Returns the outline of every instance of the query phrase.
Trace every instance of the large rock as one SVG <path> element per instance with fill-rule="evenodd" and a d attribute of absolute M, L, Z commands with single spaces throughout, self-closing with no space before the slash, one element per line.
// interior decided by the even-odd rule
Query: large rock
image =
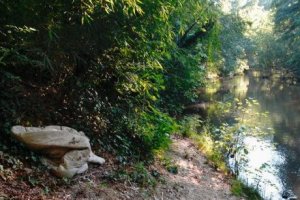
<path fill-rule="evenodd" d="M 68 127 L 62 126 L 53 126 L 39 127 L 33 127 L 13 126 L 11 130 L 16 139 L 23 143 L 30 149 L 35 151 L 39 153 L 43 156 L 42 163 L 47 166 L 54 171 L 57 176 L 64 177 L 73 177 L 74 175 L 82 173 L 88 169 L 87 163 L 90 162 L 102 164 L 106 161 L 102 158 L 97 156 L 92 152 L 90 144 L 88 139 L 83 132 L 79 132 L 74 129 Z"/>

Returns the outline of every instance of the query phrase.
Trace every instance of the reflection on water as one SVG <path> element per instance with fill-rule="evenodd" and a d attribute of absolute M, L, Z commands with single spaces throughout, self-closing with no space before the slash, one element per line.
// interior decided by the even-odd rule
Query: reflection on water
<path fill-rule="evenodd" d="M 238 159 L 238 165 L 239 171 L 238 178 L 249 185 L 257 189 L 263 198 L 268 199 L 277 200 L 282 199 L 281 195 L 285 188 L 279 175 L 280 173 L 280 168 L 285 162 L 285 157 L 279 153 L 274 147 L 272 140 L 260 139 L 255 137 L 245 136 L 240 144 L 243 148 L 247 150 L 247 154 L 244 153 L 244 151 L 240 151 L 236 154 L 234 158 L 229 158 L 229 165 L 233 170 Z M 243 159 L 246 158 L 246 160 Z"/>
<path fill-rule="evenodd" d="M 249 77 L 247 76 L 239 76 L 227 81 L 224 81 L 225 87 L 227 87 L 234 95 L 236 97 L 240 99 L 245 99 L 247 97 L 247 93 L 249 85 Z"/>
<path fill-rule="evenodd" d="M 263 160 L 271 167 L 268 167 L 269 172 L 263 172 L 262 176 L 269 179 L 270 185 L 275 185 L 277 189 L 277 193 L 268 187 L 268 183 L 263 186 L 265 187 L 264 196 L 268 199 L 281 199 L 278 195 L 283 189 L 290 188 L 300 197 L 300 84 L 289 84 L 285 83 L 279 79 L 265 78 L 261 78 L 253 76 L 240 76 L 224 82 L 222 90 L 226 91 L 226 93 L 241 100 L 245 100 L 247 98 L 252 98 L 257 100 L 259 104 L 259 112 L 269 112 L 269 120 L 275 132 L 273 137 L 263 140 L 251 137 L 246 137 L 243 142 L 250 148 L 248 156 L 249 158 L 249 168 L 256 168 L 263 164 Z M 251 116 L 254 121 L 256 120 L 258 124 L 264 123 L 261 118 L 257 119 L 253 116 Z M 251 182 L 250 178 L 255 176 L 248 175 L 248 182 Z M 224 93 L 218 93 L 223 95 L 219 98 L 223 99 Z M 277 144 L 275 149 L 273 144 Z M 269 198 L 272 193 L 273 197 Z"/>

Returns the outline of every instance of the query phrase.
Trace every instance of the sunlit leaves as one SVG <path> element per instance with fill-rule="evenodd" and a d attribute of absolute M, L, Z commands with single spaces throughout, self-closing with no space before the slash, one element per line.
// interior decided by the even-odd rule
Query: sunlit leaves
<path fill-rule="evenodd" d="M 124 14 L 130 16 L 130 15 L 143 14 L 144 12 L 141 7 L 142 2 L 139 0 L 103 0 L 101 1 L 97 0 L 97 3 L 99 3 L 106 13 L 110 13 L 115 11 L 120 8 L 123 10 Z"/>
<path fill-rule="evenodd" d="M 33 27 L 29 27 L 25 25 L 21 27 L 19 27 L 12 25 L 7 25 L 4 27 L 8 28 L 7 34 L 8 32 L 8 34 L 13 33 L 10 31 L 14 30 L 13 31 L 21 33 L 30 33 L 38 31 L 34 28 Z"/>
<path fill-rule="evenodd" d="M 245 36 L 244 34 L 246 30 L 246 24 L 241 17 L 237 16 L 234 14 L 230 14 L 226 15 L 221 16 L 221 28 L 220 32 L 221 44 L 222 53 L 221 54 L 223 58 L 223 60 L 220 64 L 221 71 L 225 74 L 233 73 L 239 68 L 238 61 L 240 59 L 244 59 L 246 55 L 246 51 L 245 51 L 249 46 L 249 41 Z"/>
<path fill-rule="evenodd" d="M 117 13 L 120 9 L 124 14 L 124 15 L 129 17 L 140 14 L 139 15 L 143 14 L 144 12 L 141 6 L 142 2 L 139 0 L 83 0 L 85 1 L 81 1 L 81 7 L 82 13 L 81 20 L 81 24 L 89 24 L 94 20 L 93 16 L 94 16 L 99 12 L 103 12 L 103 10 L 106 14 Z"/>
<path fill-rule="evenodd" d="M 139 0 L 123 0 L 124 7 L 123 10 L 127 15 L 130 15 L 130 13 L 135 14 L 133 15 L 138 14 L 143 14 L 144 12 L 141 7 L 140 4 L 143 3 Z"/>

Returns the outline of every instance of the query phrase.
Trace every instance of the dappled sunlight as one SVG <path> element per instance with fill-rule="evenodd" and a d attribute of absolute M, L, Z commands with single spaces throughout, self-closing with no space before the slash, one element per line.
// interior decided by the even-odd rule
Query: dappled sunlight
<path fill-rule="evenodd" d="M 194 145 L 189 139 L 182 139 L 178 138 L 173 141 L 171 154 L 178 167 L 178 173 L 174 174 L 166 172 L 167 179 L 165 180 L 168 182 L 157 191 L 167 191 L 167 193 L 159 192 L 157 196 L 160 199 L 181 199 L 172 192 L 171 191 L 175 189 L 177 191 L 176 194 L 180 193 L 184 199 L 198 200 L 199 199 L 236 199 L 231 194 L 230 190 L 230 186 L 227 182 L 223 174 L 213 169 L 208 165 L 206 160 L 200 153 Z"/>

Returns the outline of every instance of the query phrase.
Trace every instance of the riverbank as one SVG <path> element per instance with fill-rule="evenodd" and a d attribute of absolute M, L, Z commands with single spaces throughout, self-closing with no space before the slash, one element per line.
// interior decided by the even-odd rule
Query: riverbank
<path fill-rule="evenodd" d="M 234 196 L 231 192 L 231 178 L 218 171 L 210 165 L 208 161 L 205 157 L 197 148 L 194 142 L 190 139 L 186 138 L 177 137 L 173 139 L 173 143 L 171 149 L 168 153 L 169 157 L 175 160 L 178 166 L 178 175 L 171 174 L 164 171 L 163 174 L 166 178 L 166 184 L 160 184 L 156 190 L 156 199 L 185 199 L 189 200 L 210 199 L 219 199 L 226 200 L 245 199 L 243 198 Z"/>
<path fill-rule="evenodd" d="M 210 114 L 210 119 L 206 129 L 208 130 L 208 141 L 213 140 L 217 140 L 213 143 L 215 151 L 219 149 L 221 155 L 227 154 L 231 168 L 242 182 L 247 185 L 256 189 L 260 196 L 266 199 L 283 199 L 287 190 L 290 197 L 300 196 L 299 183 L 299 150 L 298 140 L 300 142 L 298 133 L 299 127 L 298 119 L 299 113 L 298 103 L 299 95 L 299 85 L 294 76 L 290 76 L 287 71 L 279 71 L 273 70 L 260 72 L 260 71 L 251 70 L 247 74 L 212 82 L 210 87 L 205 91 L 207 96 L 204 100 L 209 106 L 206 113 Z M 217 159 L 218 164 L 219 155 L 212 152 L 211 159 Z M 209 142 L 203 141 L 204 147 Z"/>
<path fill-rule="evenodd" d="M 108 162 L 102 166 L 90 166 L 90 168 L 86 173 L 77 176 L 71 180 L 64 179 L 58 180 L 45 171 L 43 176 L 37 177 L 33 169 L 24 168 L 23 172 L 28 174 L 20 174 L 21 171 L 12 171 L 11 177 L 5 178 L 4 174 L 1 175 L 0 182 L 1 191 L 0 194 L 0 199 L 106 199 L 141 199 L 185 199 L 189 200 L 210 199 L 222 199 L 227 200 L 243 199 L 232 195 L 230 189 L 230 178 L 226 176 L 209 165 L 207 160 L 202 153 L 198 151 L 194 143 L 189 138 L 174 137 L 170 150 L 166 152 L 166 154 L 163 159 L 158 159 L 146 169 L 143 166 L 137 167 L 121 172 L 118 165 L 111 159 L 107 159 L 110 155 L 105 155 Z M 136 173 L 136 182 L 133 181 L 134 176 L 129 173 Z M 171 167 L 166 165 L 168 159 L 168 163 L 172 163 Z M 26 181 L 25 176 L 29 177 Z M 20 177 L 15 173 L 18 172 Z"/>

